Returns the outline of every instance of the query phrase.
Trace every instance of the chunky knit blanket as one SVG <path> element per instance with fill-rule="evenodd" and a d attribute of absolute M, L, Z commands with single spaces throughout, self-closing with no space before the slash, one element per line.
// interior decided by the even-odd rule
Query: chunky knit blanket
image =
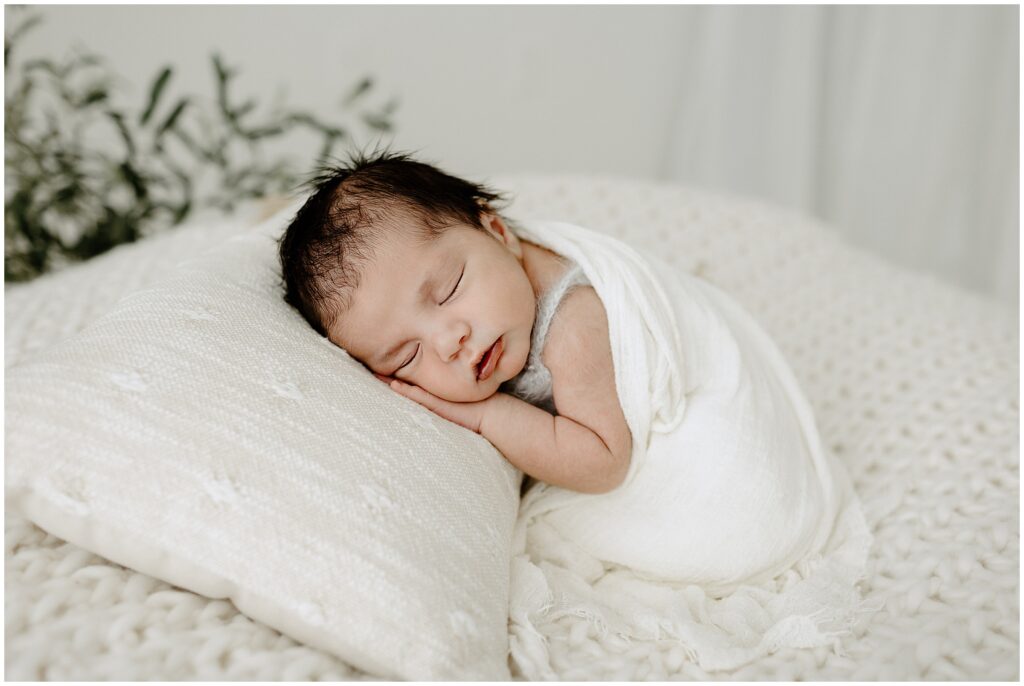
<path fill-rule="evenodd" d="M 571 614 L 549 618 L 542 626 L 554 676 L 561 679 L 912 680 L 1016 680 L 1019 676 L 1019 382 L 1017 314 L 1000 305 L 886 263 L 842 242 L 834 232 L 812 219 L 747 200 L 682 188 L 605 177 L 520 176 L 492 180 L 517 198 L 508 213 L 515 217 L 560 217 L 654 251 L 679 268 L 700 275 L 737 299 L 779 345 L 813 408 L 823 443 L 845 463 L 874 539 L 860 593 L 883 608 L 850 627 L 835 647 L 785 648 L 728 672 L 705 673 L 675 641 L 625 640 Z M 21 518 L 7 513 L 5 525 L 5 672 L 9 679 L 219 679 L 288 680 L 373 678 L 324 653 L 299 644 L 238 613 L 230 603 L 203 598 L 123 568 L 48 535 Z M 190 234 L 140 262 L 130 245 L 31 286 L 8 286 L 5 291 L 5 365 L 76 331 L 109 309 L 121 295 L 155 282 L 185 258 L 245 227 L 242 219 L 187 228 Z"/>

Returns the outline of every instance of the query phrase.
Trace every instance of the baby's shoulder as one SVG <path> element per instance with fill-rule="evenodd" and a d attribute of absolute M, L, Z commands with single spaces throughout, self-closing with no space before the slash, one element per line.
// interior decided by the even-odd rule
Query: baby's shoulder
<path fill-rule="evenodd" d="M 594 372 L 593 366 L 607 362 L 610 367 L 611 359 L 607 317 L 605 309 L 594 288 L 588 285 L 581 285 L 573 288 L 563 297 L 551 321 L 541 356 L 542 361 L 555 378 L 562 372 L 572 372 L 573 377 L 582 372 Z"/>

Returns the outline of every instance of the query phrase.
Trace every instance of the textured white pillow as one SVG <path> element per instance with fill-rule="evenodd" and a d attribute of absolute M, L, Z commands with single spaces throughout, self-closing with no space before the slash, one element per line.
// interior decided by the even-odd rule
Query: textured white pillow
<path fill-rule="evenodd" d="M 132 243 L 123 244 L 84 262 L 72 264 L 25 283 L 5 283 L 4 367 L 9 368 L 31 354 L 75 333 L 110 310 L 123 295 L 156 283 L 171 274 L 181 262 L 192 259 L 229 238 L 252 228 L 262 220 L 264 205 L 253 201 L 225 216 L 207 214 L 190 220 L 185 224 Z M 299 201 L 294 201 L 296 211 Z"/>
<path fill-rule="evenodd" d="M 55 535 L 116 562 L 204 595 L 231 598 L 241 611 L 297 639 L 380 676 L 405 679 L 507 679 L 507 613 L 510 546 L 521 477 L 485 439 L 445 421 L 389 390 L 344 352 L 313 332 L 281 298 L 274 240 L 291 214 L 292 208 L 182 266 L 169 279 L 126 296 L 111 311 L 80 332 L 8 369 L 6 380 L 6 505 Z"/>

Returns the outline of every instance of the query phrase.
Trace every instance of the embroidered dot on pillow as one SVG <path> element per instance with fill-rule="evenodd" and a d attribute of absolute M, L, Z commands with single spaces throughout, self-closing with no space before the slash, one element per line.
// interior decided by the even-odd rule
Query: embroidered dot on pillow
<path fill-rule="evenodd" d="M 183 265 L 161 283 L 128 295 L 89 327 L 6 370 L 6 504 L 50 533 L 118 563 L 206 596 L 230 598 L 242 612 L 300 641 L 329 652 L 376 676 L 415 680 L 507 680 L 507 613 L 511 535 L 518 506 L 520 476 L 485 439 L 447 422 L 387 388 L 347 354 L 313 332 L 281 298 L 275 240 L 290 217 L 287 210 Z"/>

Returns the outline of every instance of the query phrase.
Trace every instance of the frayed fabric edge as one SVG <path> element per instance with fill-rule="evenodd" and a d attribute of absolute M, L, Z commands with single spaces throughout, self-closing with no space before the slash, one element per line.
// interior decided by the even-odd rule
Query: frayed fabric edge
<path fill-rule="evenodd" d="M 877 599 L 861 599 L 856 586 L 866 577 L 865 569 L 872 538 L 854 502 L 850 504 L 855 510 L 844 512 L 845 540 L 823 556 L 815 554 L 810 564 L 796 565 L 803 578 L 793 587 L 772 591 L 760 585 L 742 586 L 724 598 L 712 598 L 695 586 L 672 590 L 635 576 L 613 588 L 597 588 L 574 571 L 542 559 L 535 565 L 526 551 L 525 539 L 514 564 L 518 574 L 517 612 L 510 612 L 510 632 L 518 638 L 510 648 L 510 660 L 527 679 L 559 679 L 552 668 L 549 638 L 560 633 L 558 629 L 545 634 L 543 630 L 567 615 L 579 616 L 591 626 L 598 642 L 606 642 L 611 635 L 628 644 L 634 640 L 670 641 L 681 649 L 687 661 L 709 672 L 732 670 L 787 647 L 806 648 L 829 646 L 837 656 L 843 656 L 842 639 L 852 634 L 859 617 L 875 613 L 885 605 Z M 636 590 L 639 583 L 654 593 L 645 601 L 627 590 Z M 668 606 L 654 603 L 652 597 L 669 600 Z M 752 603 L 761 611 L 748 617 Z"/>

